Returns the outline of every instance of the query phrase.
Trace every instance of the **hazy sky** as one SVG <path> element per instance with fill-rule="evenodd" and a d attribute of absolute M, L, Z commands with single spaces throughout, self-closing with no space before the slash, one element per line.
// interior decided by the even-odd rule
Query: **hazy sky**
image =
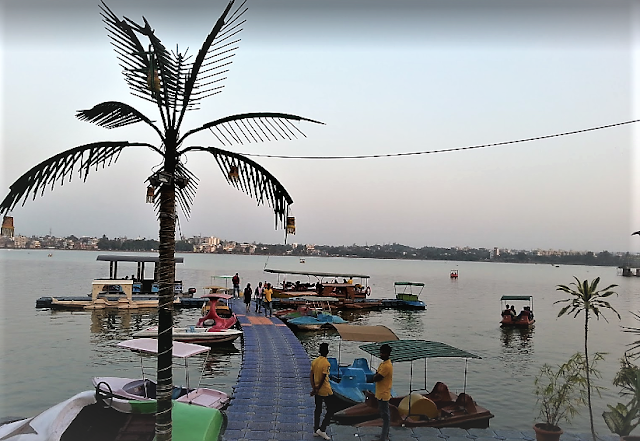
<path fill-rule="evenodd" d="M 259 111 L 291 113 L 322 121 L 327 125 L 299 124 L 307 139 L 232 146 L 232 150 L 245 153 L 302 156 L 338 156 L 430 151 L 501 142 L 590 128 L 639 118 L 637 81 L 640 13 L 632 1 L 493 1 L 249 0 L 242 40 L 222 93 L 204 101 L 200 110 L 188 113 L 182 131 L 231 114 Z M 288 242 L 327 244 L 403 243 L 412 246 L 454 246 L 626 251 L 640 251 L 640 237 L 629 235 L 640 228 L 636 124 L 562 137 L 467 151 L 374 159 L 324 160 L 254 158 L 279 179 L 291 194 L 298 231 Z M 75 112 L 111 99 L 126 102 L 157 121 L 157 109 L 129 93 L 95 2 L 83 0 L 7 0 L 2 3 L 2 198 L 13 181 L 40 161 L 70 148 L 98 140 L 159 141 L 146 125 L 109 130 L 75 119 Z M 146 149 L 126 149 L 116 164 L 90 175 L 85 183 L 76 178 L 13 211 L 17 234 L 91 235 L 157 237 L 158 224 L 151 204 L 144 204 L 146 181 L 160 158 Z M 189 155 L 188 167 L 201 179 L 190 219 L 180 218 L 179 232 L 185 236 L 214 235 L 222 239 L 282 243 L 284 231 L 274 229 L 273 212 L 228 185 L 213 159 L 203 152 Z M 189 48 L 194 55 L 227 3 L 222 1 L 113 1 L 106 2 L 116 14 L 140 22 L 143 14 L 167 48 Z M 212 134 L 202 134 L 186 144 L 219 146 Z"/>

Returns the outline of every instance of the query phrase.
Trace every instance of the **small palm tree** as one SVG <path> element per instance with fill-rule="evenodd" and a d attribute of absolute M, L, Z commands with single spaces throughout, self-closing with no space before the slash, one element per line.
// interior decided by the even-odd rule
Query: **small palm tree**
<path fill-rule="evenodd" d="M 610 290 L 618 285 L 612 284 L 603 289 L 598 290 L 599 277 L 595 279 L 590 283 L 586 280 L 581 282 L 578 278 L 574 276 L 576 282 L 572 282 L 570 286 L 564 285 L 557 285 L 557 290 L 565 292 L 573 296 L 553 303 L 569 303 L 559 311 L 558 317 L 568 314 L 574 314 L 574 318 L 578 316 L 583 311 L 585 315 L 584 328 L 584 341 L 585 367 L 587 387 L 587 402 L 589 411 L 591 431 L 594 441 L 596 441 L 591 400 L 591 392 L 592 388 L 591 383 L 588 352 L 588 326 L 591 313 L 598 319 L 602 316 L 607 321 L 606 317 L 602 314 L 601 309 L 607 309 L 611 310 L 620 318 L 620 314 L 604 299 L 616 293 Z"/>
<path fill-rule="evenodd" d="M 219 93 L 238 43 L 238 35 L 244 23 L 245 2 L 234 7 L 235 0 L 231 0 L 211 30 L 194 59 L 185 52 L 167 50 L 143 16 L 143 26 L 127 18 L 120 19 L 102 2 L 101 13 L 128 85 L 133 95 L 156 104 L 161 122 L 156 123 L 128 104 L 112 101 L 104 102 L 77 113 L 78 118 L 108 129 L 139 123 L 147 124 L 160 138 L 159 146 L 145 142 L 103 141 L 76 147 L 58 154 L 38 164 L 15 181 L 0 206 L 0 214 L 6 214 L 22 200 L 23 205 L 30 196 L 35 197 L 47 188 L 71 178 L 76 170 L 85 181 L 91 169 L 114 164 L 126 147 L 145 147 L 162 156 L 162 168 L 149 177 L 148 199 L 155 204 L 159 219 L 159 256 L 158 271 L 159 293 L 158 379 L 157 396 L 156 440 L 171 440 L 172 342 L 172 315 L 175 275 L 175 248 L 176 200 L 187 217 L 197 186 L 197 179 L 185 166 L 186 153 L 205 152 L 213 156 L 228 183 L 264 204 L 271 206 L 276 216 L 276 228 L 284 223 L 293 200 L 281 183 L 262 166 L 242 155 L 216 147 L 186 146 L 185 141 L 190 135 L 207 130 L 214 135 L 219 146 L 295 138 L 303 133 L 292 123 L 296 121 L 319 122 L 295 115 L 280 113 L 248 113 L 222 117 L 181 134 L 182 123 L 187 111 L 196 109 L 204 98 Z M 139 37 L 148 40 L 148 46 L 143 45 Z"/>

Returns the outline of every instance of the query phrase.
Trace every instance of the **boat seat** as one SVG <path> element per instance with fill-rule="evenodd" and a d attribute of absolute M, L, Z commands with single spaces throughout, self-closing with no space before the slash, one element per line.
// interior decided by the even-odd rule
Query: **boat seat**
<path fill-rule="evenodd" d="M 368 382 L 372 382 L 373 381 L 373 377 L 375 373 L 371 370 L 366 359 L 367 358 L 356 358 L 353 362 L 351 367 L 356 368 L 362 369 L 365 374 L 367 383 Z"/>
<path fill-rule="evenodd" d="M 418 393 L 412 393 L 402 399 L 398 406 L 398 411 L 402 417 L 415 416 L 421 418 L 425 417 L 429 419 L 437 418 L 440 413 L 435 403 L 430 399 Z"/>
<path fill-rule="evenodd" d="M 328 360 L 330 364 L 330 376 L 338 377 L 340 374 L 340 372 L 337 359 L 334 357 L 328 357 Z"/>
<path fill-rule="evenodd" d="M 152 381 L 148 379 L 143 380 L 139 380 L 133 381 L 125 385 L 123 388 L 124 391 L 130 394 L 148 398 L 155 399 L 156 397 L 156 384 Z"/>
<path fill-rule="evenodd" d="M 364 371 L 360 368 L 347 367 L 342 370 L 342 375 L 346 377 L 347 376 L 353 376 L 355 379 L 356 383 L 366 383 L 366 376 Z"/>

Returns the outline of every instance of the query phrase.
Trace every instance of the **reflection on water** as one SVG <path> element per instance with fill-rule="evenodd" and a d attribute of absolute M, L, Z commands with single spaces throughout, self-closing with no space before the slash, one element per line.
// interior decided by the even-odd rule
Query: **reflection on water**
<path fill-rule="evenodd" d="M 512 376 L 520 376 L 526 374 L 530 365 L 534 359 L 534 347 L 533 342 L 534 328 L 509 328 L 505 327 L 500 329 L 500 334 L 502 345 L 502 349 L 501 354 L 498 358 L 502 361 L 503 365 Z"/>

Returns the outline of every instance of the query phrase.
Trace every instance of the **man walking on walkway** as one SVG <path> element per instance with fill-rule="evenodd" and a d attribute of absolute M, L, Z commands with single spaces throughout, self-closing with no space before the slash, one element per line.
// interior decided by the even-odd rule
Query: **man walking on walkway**
<path fill-rule="evenodd" d="M 389 401 L 391 394 L 393 371 L 393 367 L 390 360 L 391 348 L 388 344 L 383 344 L 380 348 L 380 357 L 383 361 L 379 366 L 373 378 L 375 385 L 375 396 L 378 401 L 378 406 L 382 420 L 383 420 L 382 431 L 380 438 L 381 441 L 387 441 L 389 433 L 390 419 Z"/>
<path fill-rule="evenodd" d="M 272 294 L 273 292 L 270 283 L 267 283 L 266 287 L 263 291 L 263 304 L 265 312 L 265 318 L 267 315 L 267 310 L 269 310 L 269 317 L 273 316 L 272 315 Z"/>
<path fill-rule="evenodd" d="M 334 412 L 332 403 L 333 393 L 329 381 L 330 364 L 327 358 L 328 352 L 328 343 L 321 343 L 319 347 L 319 355 L 311 364 L 310 381 L 312 388 L 310 395 L 314 397 L 315 401 L 314 422 L 314 436 L 318 436 L 326 440 L 330 440 L 330 438 L 326 433 L 326 429 Z M 326 412 L 321 425 L 320 422 L 320 417 L 322 413 L 322 405 L 324 401 Z"/>
<path fill-rule="evenodd" d="M 232 277 L 233 291 L 233 296 L 235 297 L 239 297 L 240 295 L 240 279 L 238 273 L 237 273 Z"/>
<path fill-rule="evenodd" d="M 255 296 L 254 294 L 255 300 L 255 313 L 260 313 L 261 311 L 262 304 L 263 290 L 263 286 L 262 282 L 259 282 L 259 284 L 255 291 Z"/>

